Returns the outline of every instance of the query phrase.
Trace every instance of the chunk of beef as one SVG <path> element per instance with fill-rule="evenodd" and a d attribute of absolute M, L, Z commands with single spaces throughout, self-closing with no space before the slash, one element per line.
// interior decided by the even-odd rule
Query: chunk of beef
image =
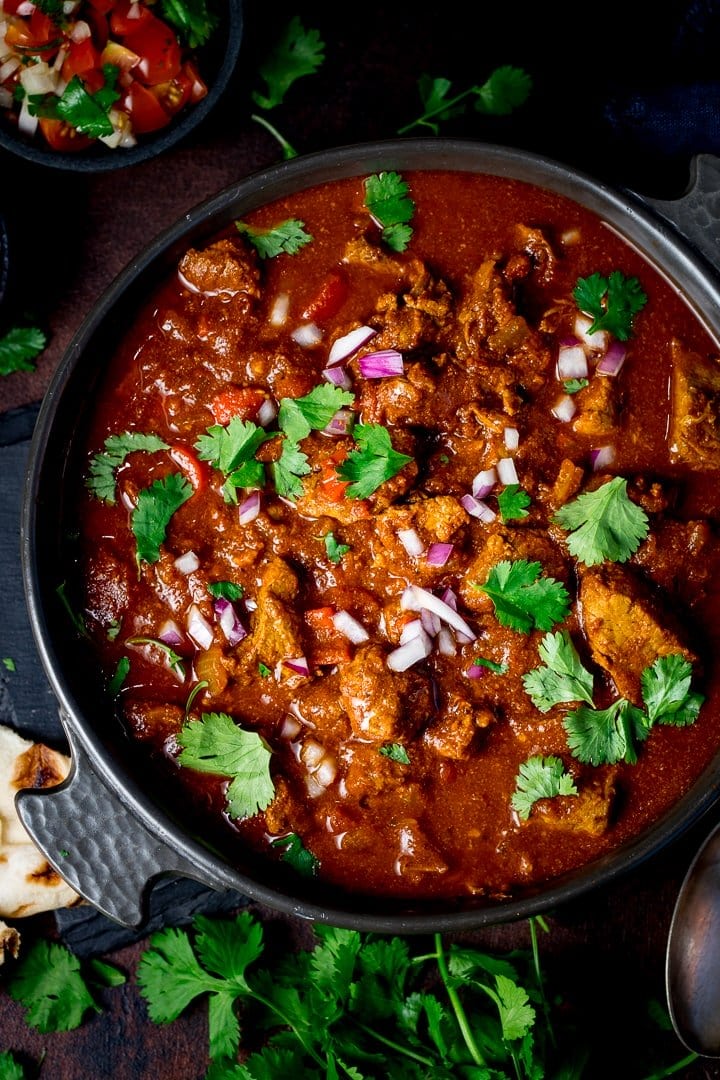
<path fill-rule="evenodd" d="M 617 380 L 607 376 L 595 376 L 590 380 L 589 385 L 574 396 L 578 412 L 572 422 L 573 428 L 578 434 L 601 437 L 611 435 L 617 427 L 620 413 L 619 384 Z"/>
<path fill-rule="evenodd" d="M 89 558 L 86 576 L 86 591 L 85 606 L 88 616 L 98 622 L 104 629 L 121 620 L 129 602 L 129 584 L 127 580 L 127 565 L 110 549 L 100 547 L 93 552 Z"/>
<path fill-rule="evenodd" d="M 447 872 L 449 866 L 441 853 L 429 839 L 416 819 L 406 819 L 398 824 L 396 834 L 398 855 L 396 861 L 396 869 L 400 876 L 415 883 L 428 874 L 442 874 Z"/>
<path fill-rule="evenodd" d="M 131 700 L 124 706 L 124 718 L 134 737 L 141 741 L 150 742 L 159 747 L 169 739 L 178 734 L 185 720 L 185 714 L 182 708 L 168 703 L 140 700 Z"/>
<path fill-rule="evenodd" d="M 578 794 L 574 796 L 560 796 L 549 799 L 540 799 L 534 805 L 531 816 L 542 819 L 544 824 L 553 828 L 570 830 L 574 833 L 580 832 L 595 836 L 602 836 L 609 827 L 616 796 L 616 785 L 614 773 L 609 771 L 605 776 L 593 778 L 586 783 L 578 785 Z"/>
<path fill-rule="evenodd" d="M 298 578 L 291 567 L 280 558 L 275 558 L 268 565 L 264 572 L 257 597 L 257 608 L 254 614 L 250 633 L 243 643 L 247 642 L 253 657 L 271 666 L 282 660 L 303 655 L 303 644 L 300 615 L 293 609 L 299 590 Z"/>
<path fill-rule="evenodd" d="M 179 273 L 182 281 L 193 291 L 212 296 L 222 294 L 232 296 L 242 293 L 249 299 L 257 300 L 260 295 L 258 264 L 253 254 L 231 239 L 222 239 L 201 250 L 190 248 L 179 262 Z"/>
<path fill-rule="evenodd" d="M 383 425 L 435 427 L 438 423 L 438 392 L 437 381 L 421 363 L 408 365 L 405 375 L 375 380 L 357 380 L 360 390 L 357 401 L 357 407 L 364 423 L 378 423 Z"/>
<path fill-rule="evenodd" d="M 453 496 L 439 496 L 390 507 L 375 517 L 375 534 L 371 542 L 374 563 L 400 576 L 409 574 L 424 581 L 433 579 L 444 569 L 428 565 L 426 557 L 427 550 L 433 542 L 456 543 L 461 541 L 463 528 L 470 520 L 468 514 Z M 409 554 L 398 535 L 407 530 L 413 531 L 422 545 L 422 552 L 418 555 Z"/>
<path fill-rule="evenodd" d="M 532 267 L 543 284 L 551 284 L 555 271 L 557 258 L 550 242 L 544 234 L 541 229 L 517 223 L 514 230 L 516 241 L 532 260 Z M 508 273 L 506 268 L 506 277 Z"/>
<path fill-rule="evenodd" d="M 571 500 L 580 490 L 584 476 L 584 471 L 582 467 L 577 465 L 570 459 L 565 458 L 562 461 L 553 485 L 547 492 L 546 498 L 551 509 L 555 510 Z"/>
<path fill-rule="evenodd" d="M 372 342 L 373 350 L 396 349 L 406 354 L 421 347 L 427 352 L 428 347 L 442 342 L 451 325 L 453 298 L 448 287 L 442 279 L 434 278 L 426 269 L 424 274 L 418 277 L 410 289 L 399 294 L 387 293 L 380 298 L 374 315 L 371 320 L 373 326 L 379 326 L 379 332 Z"/>
<path fill-rule="evenodd" d="M 476 544 L 477 553 L 470 563 L 460 585 L 460 596 L 467 607 L 476 611 L 490 610 L 492 605 L 486 594 L 476 587 L 485 583 L 492 568 L 502 561 L 526 560 L 540 563 L 542 573 L 568 585 L 569 571 L 561 550 L 544 532 L 530 527 L 509 528 L 496 520 L 484 529 L 482 541 Z"/>
<path fill-rule="evenodd" d="M 397 741 L 411 735 L 431 711 L 431 695 L 428 680 L 418 673 L 411 671 L 400 673 L 393 672 L 387 667 L 385 651 L 377 644 L 367 644 L 360 647 L 352 661 L 341 668 L 339 674 L 341 701 L 350 719 L 353 732 L 357 737 L 374 742 Z"/>
<path fill-rule="evenodd" d="M 692 604 L 705 595 L 708 586 L 720 573 L 720 541 L 708 520 L 683 521 L 667 518 L 656 525 L 633 557 L 632 562 L 641 568 L 644 574 L 661 588 L 686 604 Z"/>
<path fill-rule="evenodd" d="M 489 709 L 476 707 L 459 694 L 450 693 L 440 715 L 426 730 L 423 737 L 425 744 L 442 757 L 457 760 L 466 759 L 470 753 L 478 731 L 488 727 L 495 719 Z"/>
<path fill-rule="evenodd" d="M 720 468 L 720 358 L 708 359 L 684 347 L 680 341 L 673 340 L 671 344 L 672 367 L 671 421 L 669 437 L 671 460 L 685 462 L 696 467 L 715 469 Z"/>
<path fill-rule="evenodd" d="M 684 634 L 671 613 L 630 567 L 614 564 L 603 564 L 582 570 L 579 597 L 582 624 L 595 662 L 610 674 L 619 693 L 637 705 L 642 705 L 640 676 L 643 670 L 661 656 L 679 653 L 694 663 L 698 656 L 687 646 Z"/>

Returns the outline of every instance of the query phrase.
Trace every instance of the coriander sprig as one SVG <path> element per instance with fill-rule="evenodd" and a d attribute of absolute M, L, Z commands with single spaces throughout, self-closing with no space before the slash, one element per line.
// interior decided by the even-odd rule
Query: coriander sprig
<path fill-rule="evenodd" d="M 452 83 L 444 78 L 433 78 L 426 74 L 417 83 L 424 111 L 418 118 L 398 129 L 398 135 L 405 135 L 415 127 L 428 127 L 435 135 L 439 134 L 439 124 L 465 112 L 468 103 L 472 102 L 475 111 L 488 115 L 507 115 L 526 101 L 532 89 L 532 80 L 529 74 L 521 68 L 505 64 L 495 69 L 483 84 L 471 86 L 455 94 L 451 94 Z"/>

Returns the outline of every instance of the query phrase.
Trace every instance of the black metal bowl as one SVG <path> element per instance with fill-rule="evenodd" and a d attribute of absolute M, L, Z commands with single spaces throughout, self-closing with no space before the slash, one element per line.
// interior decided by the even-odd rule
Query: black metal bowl
<path fill-rule="evenodd" d="M 49 792 L 20 792 L 18 806 L 23 822 L 52 865 L 84 897 L 111 918 L 127 925 L 141 925 L 148 885 L 162 873 L 186 876 L 219 889 L 231 888 L 273 908 L 308 919 L 377 932 L 413 933 L 467 929 L 528 917 L 584 895 L 642 864 L 690 828 L 715 804 L 720 786 L 720 753 L 688 793 L 652 827 L 620 849 L 521 898 L 499 902 L 409 903 L 342 893 L 311 879 L 287 878 L 252 857 L 240 868 L 196 834 L 164 801 L 152 779 L 140 773 L 131 748 L 113 721 L 111 704 L 92 672 L 96 666 L 90 652 L 68 632 L 67 615 L 58 601 L 57 584 L 72 555 L 68 534 L 72 524 L 66 491 L 71 491 L 77 443 L 107 356 L 113 351 L 118 326 L 127 325 L 153 287 L 175 269 L 179 256 L 189 246 L 209 241 L 223 226 L 266 203 L 325 181 L 389 170 L 439 169 L 492 174 L 524 180 L 572 199 L 598 214 L 649 258 L 675 284 L 715 336 L 720 337 L 720 281 L 711 264 L 720 234 L 720 163 L 706 156 L 695 159 L 693 181 L 685 196 L 674 202 L 652 204 L 631 192 L 612 189 L 557 162 L 515 149 L 458 140 L 420 139 L 347 146 L 294 159 L 242 180 L 190 211 L 137 256 L 100 299 L 74 337 L 42 403 L 30 452 L 22 519 L 22 563 L 28 609 L 39 653 L 57 700 L 73 758 L 73 771 L 64 785 Z"/>
<path fill-rule="evenodd" d="M 111 149 L 100 143 L 78 152 L 65 152 L 52 149 L 40 136 L 26 136 L 4 117 L 0 117 L 0 147 L 32 163 L 71 172 L 92 173 L 103 172 L 144 162 L 161 154 L 184 139 L 200 125 L 216 105 L 228 86 L 237 64 L 243 37 L 243 0 L 216 0 L 219 23 L 207 44 L 197 50 L 199 66 L 208 87 L 208 93 L 201 101 L 184 109 L 165 127 L 155 132 L 139 135 L 137 145 L 124 149 Z"/>

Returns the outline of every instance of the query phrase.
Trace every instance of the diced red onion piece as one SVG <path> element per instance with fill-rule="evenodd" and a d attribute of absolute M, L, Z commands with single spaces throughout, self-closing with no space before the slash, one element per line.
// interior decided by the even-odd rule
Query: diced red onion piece
<path fill-rule="evenodd" d="M 574 327 L 575 332 L 582 343 L 585 347 L 593 351 L 605 351 L 608 343 L 608 336 L 606 331 L 599 330 L 589 334 L 589 329 L 592 324 L 592 320 L 587 316 L 583 314 L 579 314 L 576 318 Z"/>
<path fill-rule="evenodd" d="M 466 511 L 473 516 L 486 523 L 492 522 L 497 516 L 495 512 L 483 501 L 468 493 L 462 496 L 460 500 L 461 504 Z"/>
<path fill-rule="evenodd" d="M 77 19 L 69 33 L 70 39 L 75 43 L 80 43 L 91 36 L 91 29 L 88 23 L 85 20 Z"/>
<path fill-rule="evenodd" d="M 23 17 L 27 17 L 32 15 L 35 9 L 35 4 L 27 0 L 23 0 L 16 9 L 16 15 Z"/>
<path fill-rule="evenodd" d="M 622 367 L 626 357 L 626 348 L 620 341 L 613 341 L 608 348 L 606 353 L 599 361 L 596 366 L 596 373 L 600 375 L 611 376 L 616 376 Z"/>
<path fill-rule="evenodd" d="M 239 514 L 239 523 L 244 526 L 256 519 L 260 510 L 260 491 L 253 491 L 239 506 L 238 510 Z"/>
<path fill-rule="evenodd" d="M 213 642 L 213 628 L 196 604 L 192 604 L 189 609 L 186 623 L 188 635 L 201 650 L 205 650 L 209 649 Z"/>
<path fill-rule="evenodd" d="M 562 347 L 571 347 L 578 346 L 580 343 L 577 337 L 573 335 L 564 335 L 561 339 L 560 337 L 558 344 Z"/>
<path fill-rule="evenodd" d="M 473 479 L 471 488 L 472 494 L 476 499 L 484 499 L 492 490 L 498 478 L 496 469 L 492 467 L 477 473 Z"/>
<path fill-rule="evenodd" d="M 177 646 L 183 644 L 183 635 L 181 630 L 177 623 L 172 619 L 168 619 L 163 623 L 158 632 L 158 639 L 165 644 L 172 646 Z"/>
<path fill-rule="evenodd" d="M 443 655 L 448 656 L 452 656 L 456 655 L 457 650 L 454 637 L 451 631 L 446 627 L 442 627 L 437 636 L 437 643 L 438 651 Z"/>
<path fill-rule="evenodd" d="M 444 589 L 441 595 L 441 600 L 450 607 L 453 611 L 457 611 L 457 598 L 452 588 L 448 587 Z"/>
<path fill-rule="evenodd" d="M 615 448 L 611 445 L 607 445 L 591 451 L 590 456 L 591 464 L 594 471 L 598 471 L 613 463 L 615 459 Z"/>
<path fill-rule="evenodd" d="M 563 422 L 569 422 L 575 414 L 576 410 L 576 405 L 571 395 L 563 395 L 556 403 L 551 410 L 552 414 L 559 420 Z"/>
<path fill-rule="evenodd" d="M 349 433 L 354 423 L 354 415 L 352 411 L 348 409 L 339 409 L 334 415 L 323 430 L 325 434 L 343 436 Z"/>
<path fill-rule="evenodd" d="M 174 565 L 182 575 L 187 575 L 197 570 L 200 565 L 200 561 L 197 555 L 194 551 L 188 551 L 174 560 Z"/>
<path fill-rule="evenodd" d="M 289 308 L 289 295 L 285 292 L 278 294 L 271 309 L 269 319 L 271 325 L 278 327 L 282 326 L 286 322 Z"/>
<path fill-rule="evenodd" d="M 353 644 L 359 644 L 369 639 L 369 635 L 365 627 L 346 610 L 339 610 L 333 616 L 333 622 L 337 631 Z"/>
<path fill-rule="evenodd" d="M 413 638 L 425 633 L 421 618 L 417 618 L 405 624 L 402 629 L 400 636 L 399 643 L 402 645 Z"/>
<path fill-rule="evenodd" d="M 426 559 L 427 564 L 433 566 L 443 566 L 448 560 L 454 549 L 454 544 L 450 543 L 445 543 L 437 542 L 430 545 L 427 552 Z"/>
<path fill-rule="evenodd" d="M 247 632 L 241 621 L 233 604 L 225 598 L 219 597 L 214 602 L 214 609 L 218 618 L 219 624 L 228 642 L 232 646 L 236 645 L 247 636 Z"/>
<path fill-rule="evenodd" d="M 404 364 L 402 354 L 398 351 L 389 349 L 366 354 L 358 360 L 360 372 L 364 378 L 381 378 L 402 375 L 404 371 Z"/>
<path fill-rule="evenodd" d="M 474 637 L 469 637 L 465 634 L 458 631 L 455 635 L 456 639 L 459 644 L 468 644 L 476 638 Z"/>
<path fill-rule="evenodd" d="M 333 367 L 329 367 L 323 370 L 321 374 L 324 379 L 334 385 L 346 390 L 352 390 L 352 382 L 349 375 L 343 366 L 339 364 Z"/>
<path fill-rule="evenodd" d="M 322 339 L 322 332 L 315 323 L 312 322 L 303 324 L 291 333 L 292 339 L 299 345 L 304 348 L 311 347 L 318 344 Z"/>
<path fill-rule="evenodd" d="M 506 427 L 504 430 L 504 441 L 505 445 L 508 450 L 517 450 L 519 443 L 519 432 L 517 428 L 511 427 Z"/>
<path fill-rule="evenodd" d="M 499 480 L 503 485 L 517 484 L 519 481 L 514 460 L 508 456 L 499 460 L 496 467 Z"/>
<path fill-rule="evenodd" d="M 404 591 L 401 597 L 400 605 L 403 610 L 421 611 L 426 609 L 435 613 L 445 622 L 452 626 L 459 632 L 467 634 L 473 641 L 476 635 L 465 621 L 451 606 L 435 595 L 422 587 L 410 584 Z"/>
<path fill-rule="evenodd" d="M 389 669 L 394 671 L 402 672 L 428 656 L 432 648 L 431 639 L 425 633 L 417 635 L 391 652 L 388 656 L 386 662 Z"/>
<path fill-rule="evenodd" d="M 424 631 L 432 637 L 435 637 L 439 632 L 442 626 L 441 621 L 435 613 L 425 609 L 420 614 L 420 621 Z"/>
<path fill-rule="evenodd" d="M 257 422 L 260 427 L 267 427 L 274 420 L 278 412 L 278 406 L 272 398 L 265 398 L 259 408 L 257 415 Z"/>
<path fill-rule="evenodd" d="M 466 676 L 470 679 L 477 679 L 482 677 L 485 673 L 485 668 L 481 665 L 472 664 L 465 672 Z"/>
<path fill-rule="evenodd" d="M 287 658 L 283 660 L 283 664 L 293 672 L 305 676 L 310 676 L 310 671 L 307 659 L 303 656 L 299 657 L 293 658 Z"/>
<path fill-rule="evenodd" d="M 557 366 L 557 376 L 559 380 L 574 378 L 587 378 L 588 370 L 587 357 L 584 349 L 579 345 L 574 346 L 560 346 L 558 353 Z"/>
<path fill-rule="evenodd" d="M 410 528 L 398 530 L 397 536 L 408 555 L 413 556 L 419 556 L 424 550 L 424 546 L 419 536 L 415 530 Z"/>
<path fill-rule="evenodd" d="M 328 367 L 341 363 L 352 355 L 363 345 L 376 335 L 377 331 L 368 326 L 363 325 L 358 327 L 334 341 L 330 349 L 327 362 Z"/>
<path fill-rule="evenodd" d="M 140 4 L 136 0 L 130 4 L 126 17 L 129 19 L 139 19 L 141 15 Z"/>

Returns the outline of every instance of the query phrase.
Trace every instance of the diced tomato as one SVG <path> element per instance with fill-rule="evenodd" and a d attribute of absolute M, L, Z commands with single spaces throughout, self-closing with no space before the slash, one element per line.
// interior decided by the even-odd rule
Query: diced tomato
<path fill-rule="evenodd" d="M 187 80 L 183 80 L 182 71 L 177 78 L 156 85 L 149 88 L 167 113 L 174 116 L 179 111 L 190 101 L 191 83 Z"/>
<path fill-rule="evenodd" d="M 118 2 L 110 7 L 110 28 L 113 35 L 119 37 L 124 37 L 129 34 L 137 32 L 144 22 L 153 17 L 147 6 L 143 3 L 131 3 L 131 0 L 118 0 Z"/>
<path fill-rule="evenodd" d="M 206 97 L 208 93 L 208 86 L 202 78 L 195 62 L 193 59 L 186 59 L 182 66 L 181 76 L 187 79 L 191 83 L 190 102 L 194 104 Z"/>
<path fill-rule="evenodd" d="M 347 298 L 349 287 L 348 281 L 344 272 L 338 268 L 334 270 L 326 277 L 315 296 L 308 304 L 301 315 L 305 321 L 323 322 L 333 317 L 340 309 Z"/>
<path fill-rule="evenodd" d="M 140 57 L 134 52 L 118 42 L 108 41 L 102 50 L 101 59 L 102 64 L 111 64 L 116 67 L 122 72 L 126 73 L 130 71 L 139 63 Z"/>
<path fill-rule="evenodd" d="M 122 99 L 123 106 L 130 117 L 134 131 L 139 135 L 161 129 L 169 123 L 170 117 L 150 90 L 138 82 L 133 81 Z"/>
<path fill-rule="evenodd" d="M 259 388 L 241 387 L 230 385 L 218 393 L 212 400 L 210 404 L 210 409 L 216 422 L 224 425 L 230 422 L 233 417 L 237 416 L 244 420 L 256 421 L 258 412 L 266 397 L 265 392 Z"/>
<path fill-rule="evenodd" d="M 3 10 L 5 17 L 16 14 L 18 6 L 24 1 L 22 0 L 4 0 L 3 5 Z"/>
<path fill-rule="evenodd" d="M 70 41 L 66 57 L 62 67 L 62 78 L 68 82 L 74 75 L 84 76 L 87 72 L 100 68 L 101 64 L 100 53 L 92 42 L 93 38 L 89 37 L 79 42 Z"/>
<path fill-rule="evenodd" d="M 61 32 L 51 19 L 36 8 L 28 21 L 14 16 L 10 20 L 5 33 L 5 43 L 20 51 L 36 51 L 42 53 L 45 59 L 49 58 L 51 51 L 58 47 L 61 41 Z"/>
<path fill-rule="evenodd" d="M 107 44 L 110 36 L 108 19 L 106 14 L 95 7 L 88 7 L 84 13 L 84 17 L 91 29 L 92 39 L 98 49 L 102 51 Z"/>
<path fill-rule="evenodd" d="M 62 120 L 46 118 L 39 118 L 39 124 L 40 130 L 48 143 L 53 149 L 61 151 L 79 151 L 85 149 L 92 144 L 93 140 Z"/>
<path fill-rule="evenodd" d="M 176 34 L 167 24 L 155 16 L 150 14 L 138 29 L 123 35 L 124 45 L 140 56 L 140 61 L 134 71 L 135 78 L 149 87 L 175 79 L 180 72 L 182 64 L 181 50 Z"/>
<path fill-rule="evenodd" d="M 39 45 L 45 45 L 58 39 L 59 35 L 59 30 L 57 24 L 47 15 L 42 12 L 39 7 L 36 7 L 31 16 L 29 22 L 29 27 L 33 40 Z"/>
<path fill-rule="evenodd" d="M 202 491 L 207 485 L 209 477 L 209 467 L 206 462 L 201 461 L 193 450 L 182 445 L 174 445 L 170 450 L 170 456 L 175 463 L 186 475 L 196 492 Z"/>
<path fill-rule="evenodd" d="M 335 608 L 331 606 L 323 606 L 325 607 L 309 609 L 304 612 L 304 619 L 310 629 L 317 633 L 334 634 L 338 633 L 334 624 L 333 617 L 336 612 Z"/>

